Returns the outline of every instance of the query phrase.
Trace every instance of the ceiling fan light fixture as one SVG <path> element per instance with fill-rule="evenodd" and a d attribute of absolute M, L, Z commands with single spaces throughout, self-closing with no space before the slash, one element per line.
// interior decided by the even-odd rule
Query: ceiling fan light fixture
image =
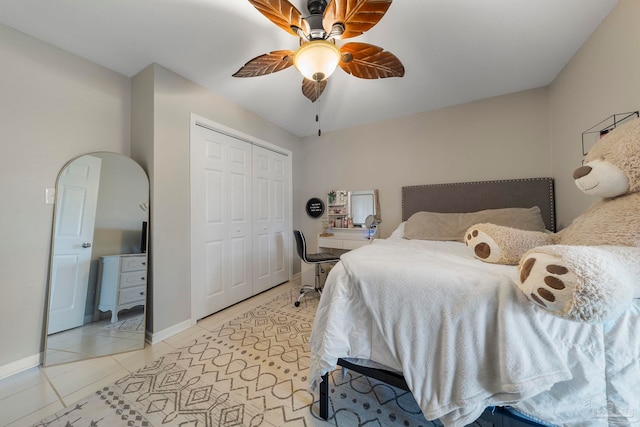
<path fill-rule="evenodd" d="M 293 59 L 294 65 L 303 76 L 308 79 L 314 81 L 320 81 L 324 80 L 330 76 L 338 65 L 341 55 L 339 48 L 333 43 L 323 40 L 315 40 L 304 44 L 295 52 Z"/>

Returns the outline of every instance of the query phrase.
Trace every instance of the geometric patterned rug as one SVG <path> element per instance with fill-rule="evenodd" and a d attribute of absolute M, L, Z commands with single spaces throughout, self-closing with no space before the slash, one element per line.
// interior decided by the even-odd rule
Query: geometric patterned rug
<path fill-rule="evenodd" d="M 144 316 L 145 315 L 141 314 L 115 323 L 105 323 L 105 325 L 100 327 L 101 329 L 108 330 L 124 332 L 143 332 L 144 326 Z"/>
<path fill-rule="evenodd" d="M 318 299 L 308 297 L 300 307 L 293 306 L 298 291 L 292 289 L 214 329 L 181 348 L 158 359 L 144 367 L 34 425 L 39 427 L 68 426 L 143 427 L 147 426 L 224 427 L 338 426 L 343 427 L 368 426 L 428 427 L 442 425 L 426 421 L 411 394 L 360 375 L 348 373 L 343 379 L 340 369 L 330 374 L 330 420 L 326 422 L 317 416 L 317 401 L 309 387 L 308 374 L 309 352 L 308 342 Z"/>

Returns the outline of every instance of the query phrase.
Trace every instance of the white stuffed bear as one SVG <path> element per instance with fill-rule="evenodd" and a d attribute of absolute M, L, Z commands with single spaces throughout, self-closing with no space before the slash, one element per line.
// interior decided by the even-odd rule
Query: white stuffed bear
<path fill-rule="evenodd" d="M 577 186 L 586 194 L 603 198 L 558 233 L 526 231 L 490 224 L 477 224 L 467 230 L 465 242 L 477 258 L 487 262 L 505 264 L 519 264 L 520 288 L 530 301 L 558 316 L 581 322 L 600 322 L 617 316 L 628 306 L 632 299 L 640 297 L 640 119 L 634 119 L 616 128 L 600 139 L 589 152 L 582 166 L 574 171 L 573 177 Z"/>

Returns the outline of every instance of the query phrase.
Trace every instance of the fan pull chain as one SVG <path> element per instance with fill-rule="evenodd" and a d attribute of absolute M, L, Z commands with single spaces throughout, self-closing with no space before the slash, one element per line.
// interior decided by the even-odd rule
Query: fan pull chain
<path fill-rule="evenodd" d="M 320 102 L 319 100 L 320 99 L 316 100 L 316 114 L 315 118 L 318 128 L 318 136 L 321 136 L 320 121 L 319 122 L 320 104 L 319 106 Z M 319 85 L 319 82 L 317 82 L 316 85 Z"/>

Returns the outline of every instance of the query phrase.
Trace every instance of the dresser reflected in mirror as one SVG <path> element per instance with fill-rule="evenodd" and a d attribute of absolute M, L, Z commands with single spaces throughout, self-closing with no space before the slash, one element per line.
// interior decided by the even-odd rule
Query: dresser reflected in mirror
<path fill-rule="evenodd" d="M 69 162 L 61 171 L 57 179 L 49 273 L 47 313 L 45 331 L 44 365 L 48 366 L 129 351 L 143 348 L 145 341 L 145 312 L 147 292 L 147 254 L 149 182 L 145 171 L 132 159 L 115 153 L 99 152 L 81 156 Z"/>

